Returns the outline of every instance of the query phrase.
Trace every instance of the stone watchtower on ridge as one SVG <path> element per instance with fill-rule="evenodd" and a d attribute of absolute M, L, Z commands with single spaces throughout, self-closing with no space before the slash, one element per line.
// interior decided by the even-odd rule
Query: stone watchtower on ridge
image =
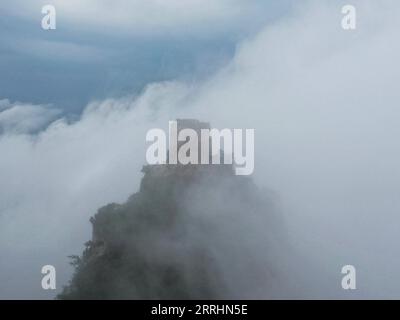
<path fill-rule="evenodd" d="M 210 130 L 211 128 L 209 123 L 207 122 L 202 122 L 198 120 L 194 119 L 178 119 L 176 120 L 177 124 L 177 136 L 179 136 L 179 134 L 182 130 L 186 129 L 190 129 L 194 130 L 197 134 L 198 138 L 198 162 L 200 165 L 201 161 L 201 131 L 202 129 L 206 129 Z M 177 143 L 177 147 L 176 149 L 178 154 L 181 146 L 186 143 L 189 139 L 188 137 L 186 141 L 180 141 Z M 169 162 L 169 157 L 171 150 L 168 150 L 167 163 Z"/>

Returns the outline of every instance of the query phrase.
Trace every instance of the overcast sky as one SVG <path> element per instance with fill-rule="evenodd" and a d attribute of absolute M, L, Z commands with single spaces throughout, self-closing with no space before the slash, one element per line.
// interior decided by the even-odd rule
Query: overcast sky
<path fill-rule="evenodd" d="M 167 1 L 141 0 L 130 1 L 120 0 L 111 2 L 102 0 L 74 1 L 53 1 L 57 14 L 57 31 L 43 31 L 40 26 L 42 17 L 41 8 L 47 1 L 4 0 L 0 4 L 0 35 L 2 40 L 0 46 L 2 76 L 0 80 L 0 97 L 16 101 L 32 102 L 38 104 L 55 104 L 68 113 L 79 114 L 90 100 L 140 91 L 149 82 L 180 78 L 192 81 L 206 77 L 232 57 L 237 42 L 259 29 L 266 23 L 281 16 L 290 9 L 291 0 L 277 1 L 201 1 L 197 0 L 181 1 L 171 0 Z"/>

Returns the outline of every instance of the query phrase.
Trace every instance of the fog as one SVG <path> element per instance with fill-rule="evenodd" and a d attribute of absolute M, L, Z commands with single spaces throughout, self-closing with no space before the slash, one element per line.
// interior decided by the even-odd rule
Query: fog
<path fill-rule="evenodd" d="M 84 242 L 90 238 L 89 218 L 101 206 L 110 202 L 121 202 L 138 189 L 141 176 L 140 170 L 145 161 L 145 136 L 148 129 L 159 127 L 167 130 L 169 120 L 188 117 L 210 122 L 216 128 L 255 128 L 255 167 L 253 178 L 258 187 L 272 190 L 285 226 L 283 237 L 289 250 L 282 252 L 278 242 L 273 249 L 280 283 L 278 297 L 297 298 L 398 298 L 400 293 L 398 232 L 400 201 L 398 195 L 400 176 L 398 168 L 400 152 L 397 140 L 400 132 L 398 103 L 400 94 L 398 88 L 400 77 L 398 30 L 400 21 L 400 3 L 393 1 L 352 1 L 357 9 L 358 22 L 356 31 L 346 31 L 341 28 L 341 3 L 314 1 L 295 8 L 291 15 L 277 21 L 239 44 L 233 59 L 208 80 L 200 83 L 171 82 L 150 84 L 141 95 L 92 102 L 76 122 L 58 119 L 38 133 L 30 133 L 39 121 L 37 116 L 43 113 L 44 123 L 54 116 L 53 111 L 45 115 L 46 106 L 36 106 L 40 112 L 33 112 L 32 125 L 28 124 L 29 112 L 24 114 L 24 125 L 16 130 L 10 125 L 4 126 L 0 141 L 0 271 L 0 298 L 52 298 L 56 294 L 40 289 L 41 267 L 46 264 L 56 265 L 58 290 L 71 277 L 67 255 L 81 253 Z M 357 291 L 344 291 L 341 287 L 341 267 L 348 264 L 355 265 L 357 272 Z M 254 246 L 254 254 L 263 249 L 264 229 L 258 226 L 251 237 L 260 239 L 260 247 Z M 12 104 L 0 112 L 0 121 L 6 121 Z M 244 212 L 240 219 L 245 223 L 248 218 Z"/>

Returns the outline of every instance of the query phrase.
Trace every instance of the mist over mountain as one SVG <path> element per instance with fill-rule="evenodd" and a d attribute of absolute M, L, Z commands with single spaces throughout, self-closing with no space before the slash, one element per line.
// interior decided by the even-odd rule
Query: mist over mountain
<path fill-rule="evenodd" d="M 277 253 L 289 248 L 283 236 L 283 221 L 275 205 L 275 201 L 271 192 L 260 190 L 249 177 L 235 175 L 233 165 L 225 164 L 193 165 L 164 164 L 160 165 L 148 165 L 143 167 L 144 176 L 141 181 L 140 190 L 122 204 L 111 203 L 103 207 L 90 219 L 93 229 L 92 239 L 86 243 L 86 248 L 81 256 L 72 256 L 72 263 L 75 267 L 75 275 L 59 296 L 60 299 L 216 299 L 261 297 L 268 298 L 278 294 L 280 271 L 276 262 Z"/>

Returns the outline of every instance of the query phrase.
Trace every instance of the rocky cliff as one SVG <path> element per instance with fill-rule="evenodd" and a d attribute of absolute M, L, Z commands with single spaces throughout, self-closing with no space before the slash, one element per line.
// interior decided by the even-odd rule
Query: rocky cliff
<path fill-rule="evenodd" d="M 276 217 L 273 213 L 267 195 L 259 191 L 249 177 L 234 175 L 232 165 L 157 165 L 143 167 L 144 174 L 139 191 L 131 196 L 126 203 L 120 204 L 113 203 L 100 208 L 91 221 L 93 228 L 93 235 L 81 256 L 72 256 L 72 263 L 75 267 L 75 273 L 70 282 L 59 296 L 60 299 L 204 299 L 240 297 L 240 292 L 234 292 L 232 281 L 238 281 L 236 288 L 240 289 L 239 281 L 251 285 L 260 285 L 260 279 L 255 279 L 252 268 L 258 269 L 260 264 L 265 262 L 265 252 L 254 253 L 255 247 L 268 249 L 267 237 L 270 229 L 276 228 Z M 261 228 L 265 229 L 266 237 L 261 240 L 253 235 Z"/>

